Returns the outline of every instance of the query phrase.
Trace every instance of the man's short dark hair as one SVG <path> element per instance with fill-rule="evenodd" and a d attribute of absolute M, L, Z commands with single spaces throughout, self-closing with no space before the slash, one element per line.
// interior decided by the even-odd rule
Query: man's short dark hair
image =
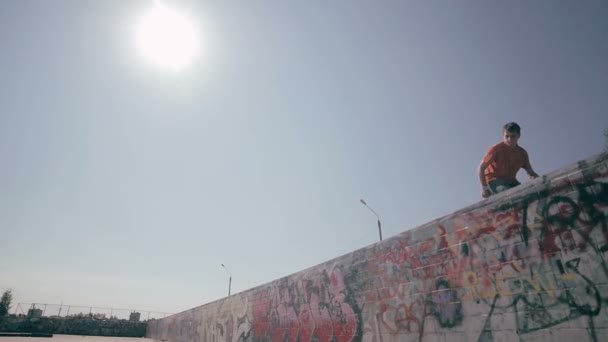
<path fill-rule="evenodd" d="M 508 132 L 515 133 L 519 135 L 521 135 L 520 130 L 521 132 L 521 129 L 519 125 L 517 123 L 513 122 L 508 122 L 510 123 L 505 124 L 503 128 L 505 130 Z"/>

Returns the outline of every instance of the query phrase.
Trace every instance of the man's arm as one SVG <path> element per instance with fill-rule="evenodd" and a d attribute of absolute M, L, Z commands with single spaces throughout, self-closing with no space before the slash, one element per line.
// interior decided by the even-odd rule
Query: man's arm
<path fill-rule="evenodd" d="M 491 147 L 490 148 L 482 160 L 479 166 L 478 171 L 478 175 L 479 179 L 482 189 L 482 197 L 485 198 L 489 197 L 492 193 L 486 181 L 485 176 L 485 172 L 486 168 L 494 162 L 496 158 L 497 149 L 499 145 L 498 144 Z"/>
<path fill-rule="evenodd" d="M 478 169 L 478 174 L 479 180 L 481 184 L 482 188 L 486 188 L 487 186 L 485 178 L 485 170 L 488 166 L 490 164 L 483 161 L 482 161 L 479 166 Z"/>
<path fill-rule="evenodd" d="M 530 179 L 534 179 L 539 177 L 539 175 L 533 170 L 531 166 L 526 167 L 528 168 L 524 167 L 524 169 L 527 173 Z"/>
<path fill-rule="evenodd" d="M 533 170 L 531 165 L 529 159 L 527 152 L 525 154 L 525 159 L 523 168 L 524 168 L 530 179 L 534 179 L 539 177 L 539 175 Z"/>
<path fill-rule="evenodd" d="M 480 164 L 478 168 L 478 175 L 479 179 L 482 189 L 482 197 L 485 198 L 489 197 L 491 194 L 485 179 L 485 170 L 489 165 L 491 163 L 486 162 L 484 158 Z"/>

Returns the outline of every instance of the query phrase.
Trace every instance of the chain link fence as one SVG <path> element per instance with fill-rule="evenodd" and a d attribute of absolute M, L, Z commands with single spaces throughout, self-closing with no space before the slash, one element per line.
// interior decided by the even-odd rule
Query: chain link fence
<path fill-rule="evenodd" d="M 158 312 L 133 309 L 111 308 L 106 308 L 90 306 L 82 306 L 59 304 L 33 303 L 19 303 L 13 306 L 11 313 L 17 316 L 24 316 L 33 318 L 40 317 L 64 317 L 87 318 L 102 320 L 125 320 L 135 322 L 147 321 L 153 319 L 160 319 L 173 314 L 171 313 Z"/>

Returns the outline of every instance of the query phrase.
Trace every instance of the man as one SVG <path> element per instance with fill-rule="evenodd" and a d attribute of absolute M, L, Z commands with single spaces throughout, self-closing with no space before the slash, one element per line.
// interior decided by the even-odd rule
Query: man
<path fill-rule="evenodd" d="M 522 167 L 532 180 L 538 177 L 530 165 L 529 158 L 526 150 L 517 145 L 521 134 L 521 128 L 516 122 L 509 122 L 503 128 L 504 141 L 490 148 L 479 166 L 478 172 L 479 178 L 482 188 L 482 197 L 486 198 L 492 195 L 516 186 L 520 184 L 515 177 L 517 173 Z"/>

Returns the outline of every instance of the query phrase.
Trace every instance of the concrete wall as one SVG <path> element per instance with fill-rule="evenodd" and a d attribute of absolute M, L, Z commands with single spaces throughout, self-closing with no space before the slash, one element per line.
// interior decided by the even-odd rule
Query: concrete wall
<path fill-rule="evenodd" d="M 605 253 L 608 249 L 608 154 L 590 158 L 417 228 L 409 230 L 384 241 L 250 290 L 156 321 L 149 322 L 147 336 L 158 340 L 179 341 L 319 341 L 323 342 L 372 341 L 382 342 L 397 341 L 608 341 L 608 266 Z"/>

